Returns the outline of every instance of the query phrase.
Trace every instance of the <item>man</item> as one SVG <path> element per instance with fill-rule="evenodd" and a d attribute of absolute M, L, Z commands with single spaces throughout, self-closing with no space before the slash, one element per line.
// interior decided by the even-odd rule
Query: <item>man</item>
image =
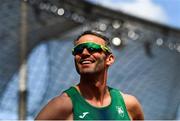
<path fill-rule="evenodd" d="M 140 104 L 137 99 L 133 96 L 123 93 L 117 90 L 107 86 L 107 78 L 108 68 L 115 62 L 115 58 L 111 51 L 109 47 L 109 39 L 100 32 L 93 30 L 91 31 L 87 31 L 78 37 L 74 42 L 75 46 L 72 51 L 74 58 L 76 69 L 80 76 L 80 83 L 72 87 L 65 91 L 59 96 L 56 97 L 49 102 L 36 117 L 36 120 L 59 120 L 57 119 L 64 120 L 143 120 L 144 118 L 142 110 Z"/>

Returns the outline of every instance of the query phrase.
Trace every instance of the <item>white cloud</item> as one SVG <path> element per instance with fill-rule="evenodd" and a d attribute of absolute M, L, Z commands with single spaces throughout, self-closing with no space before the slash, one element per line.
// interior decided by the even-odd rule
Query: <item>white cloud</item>
<path fill-rule="evenodd" d="M 136 0 L 128 2 L 124 0 L 126 2 L 122 2 L 122 0 L 104 0 L 100 1 L 100 2 L 95 0 L 96 3 L 101 4 L 105 6 L 111 7 L 112 9 L 117 10 L 121 10 L 122 12 L 131 14 L 142 18 L 158 22 L 163 23 L 167 23 L 168 21 L 168 17 L 165 12 L 163 8 L 160 6 L 152 2 L 152 0 Z"/>

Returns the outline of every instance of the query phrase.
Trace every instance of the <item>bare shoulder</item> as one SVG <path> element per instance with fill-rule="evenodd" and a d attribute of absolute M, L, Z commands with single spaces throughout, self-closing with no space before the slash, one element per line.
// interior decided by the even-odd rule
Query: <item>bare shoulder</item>
<path fill-rule="evenodd" d="M 72 109 L 72 103 L 70 98 L 66 93 L 62 93 L 61 95 L 56 97 L 51 100 L 48 104 L 52 104 L 51 105 L 56 107 L 58 109 L 66 109 L 64 110 Z"/>
<path fill-rule="evenodd" d="M 61 103 L 62 106 L 62 103 L 71 103 L 71 99 L 70 98 L 66 93 L 62 93 L 62 94 L 52 99 L 50 102 L 55 103 L 59 103 L 57 104 Z"/>
<path fill-rule="evenodd" d="M 132 95 L 121 93 L 124 99 L 124 101 L 126 105 L 126 107 L 131 118 L 135 120 L 144 120 L 144 116 L 142 108 L 140 103 L 136 97 Z"/>
<path fill-rule="evenodd" d="M 130 107 L 133 107 L 138 105 L 139 103 L 139 102 L 135 96 L 123 93 L 121 93 L 123 97 L 126 104 L 127 105 Z"/>
<path fill-rule="evenodd" d="M 72 115 L 72 103 L 70 98 L 66 93 L 62 93 L 61 95 L 56 97 L 49 101 L 47 105 L 40 111 L 36 118 L 36 120 L 52 120 L 55 119 L 53 120 L 57 119 L 55 120 L 59 119 L 63 120 L 67 119 L 71 119 Z"/>

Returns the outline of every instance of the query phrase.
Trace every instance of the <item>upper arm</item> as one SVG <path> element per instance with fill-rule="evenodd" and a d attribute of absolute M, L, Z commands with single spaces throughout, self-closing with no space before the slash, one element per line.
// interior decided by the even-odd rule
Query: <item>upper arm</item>
<path fill-rule="evenodd" d="M 142 108 L 139 102 L 135 97 L 131 95 L 123 94 L 124 102 L 125 100 L 126 107 L 130 116 L 132 119 L 133 120 L 144 120 L 144 116 Z"/>
<path fill-rule="evenodd" d="M 56 97 L 49 102 L 39 113 L 35 119 L 36 120 L 55 120 L 59 119 L 62 120 L 69 119 L 69 118 L 72 114 L 72 104 L 70 98 L 66 95 L 68 94 L 63 93 L 65 94 L 63 94 L 60 96 Z"/>

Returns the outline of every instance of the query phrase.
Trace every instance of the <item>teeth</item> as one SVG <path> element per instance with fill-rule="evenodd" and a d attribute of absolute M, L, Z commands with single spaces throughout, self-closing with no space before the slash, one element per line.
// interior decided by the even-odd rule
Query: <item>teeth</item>
<path fill-rule="evenodd" d="M 90 64 L 92 62 L 90 61 L 84 60 L 86 61 L 82 61 L 82 64 Z"/>

